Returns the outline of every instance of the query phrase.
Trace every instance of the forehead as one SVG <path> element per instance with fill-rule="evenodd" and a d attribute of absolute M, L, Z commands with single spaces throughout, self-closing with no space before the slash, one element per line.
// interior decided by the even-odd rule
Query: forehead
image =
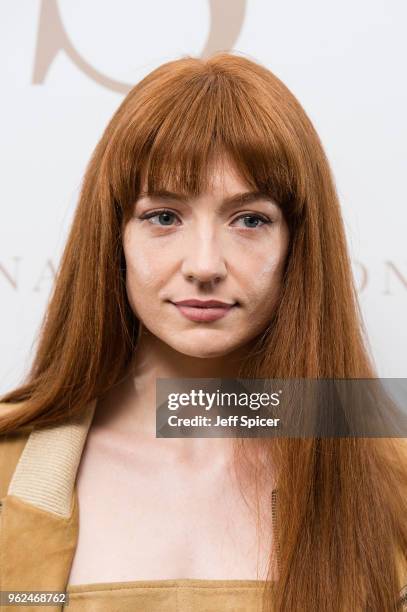
<path fill-rule="evenodd" d="M 209 181 L 208 190 L 213 191 L 225 192 L 240 191 L 250 188 L 250 186 L 239 174 L 235 166 L 227 158 L 222 158 L 215 161 L 209 166 L 208 173 Z"/>
<path fill-rule="evenodd" d="M 238 171 L 236 165 L 225 155 L 214 158 L 208 165 L 206 174 L 207 178 L 203 191 L 215 193 L 230 193 L 238 191 L 245 191 L 253 187 L 253 184 L 249 184 L 241 175 Z M 174 172 L 168 179 L 163 187 L 169 190 L 179 191 L 179 183 Z M 145 195 L 148 191 L 148 173 L 145 173 L 141 183 L 141 190 Z"/>

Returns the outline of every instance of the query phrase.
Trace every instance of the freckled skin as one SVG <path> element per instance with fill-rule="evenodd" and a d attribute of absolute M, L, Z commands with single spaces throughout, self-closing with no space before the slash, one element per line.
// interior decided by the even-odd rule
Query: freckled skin
<path fill-rule="evenodd" d="M 224 197 L 251 190 L 226 160 L 214 165 L 212 188 L 188 205 L 174 201 L 168 204 L 142 197 L 134 208 L 135 215 L 126 225 L 123 238 L 123 245 L 127 268 L 126 285 L 130 304 L 145 328 L 158 339 L 179 353 L 193 357 L 207 358 L 224 356 L 245 345 L 265 328 L 270 319 L 278 293 L 289 240 L 288 227 L 280 209 L 265 199 L 220 213 L 216 209 Z M 226 316 L 211 323 L 193 322 L 182 316 L 175 307 L 165 300 L 175 301 L 192 297 L 202 299 L 214 298 L 229 302 L 239 301 L 241 305 Z M 163 208 L 170 209 L 174 214 L 163 219 L 159 216 L 142 221 L 138 218 L 146 213 L 158 211 Z M 256 226 L 243 218 L 242 213 L 269 217 L 274 224 L 263 225 L 261 219 Z"/>

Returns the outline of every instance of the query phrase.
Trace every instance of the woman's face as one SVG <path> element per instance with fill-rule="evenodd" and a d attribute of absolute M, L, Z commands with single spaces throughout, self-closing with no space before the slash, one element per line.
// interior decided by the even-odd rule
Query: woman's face
<path fill-rule="evenodd" d="M 278 296 L 289 239 L 288 226 L 278 205 L 263 195 L 240 202 L 231 198 L 251 191 L 226 160 L 222 159 L 213 165 L 213 183 L 210 190 L 195 199 L 177 197 L 166 193 L 139 197 L 134 206 L 133 215 L 124 228 L 123 245 L 126 262 L 126 285 L 128 298 L 134 313 L 146 328 L 156 337 L 177 351 L 190 356 L 207 358 L 225 355 L 244 345 L 261 333 L 269 322 Z M 190 320 L 174 303 L 186 299 L 218 300 L 232 305 L 220 319 L 201 321 Z M 184 313 L 210 312 L 188 308 Z"/>

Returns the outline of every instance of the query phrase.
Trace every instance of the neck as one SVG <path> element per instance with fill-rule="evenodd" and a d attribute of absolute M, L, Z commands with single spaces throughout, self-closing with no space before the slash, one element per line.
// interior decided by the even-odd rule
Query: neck
<path fill-rule="evenodd" d="M 98 405 L 96 424 L 104 429 L 131 437 L 133 441 L 142 442 L 152 441 L 156 447 L 159 441 L 162 446 L 168 447 L 170 451 L 183 456 L 207 457 L 209 448 L 213 454 L 218 449 L 219 456 L 230 453 L 232 439 L 218 438 L 190 438 L 156 439 L 156 378 L 237 378 L 242 360 L 247 354 L 247 345 L 227 355 L 202 358 L 187 355 L 180 353 L 158 339 L 146 330 L 141 334 L 128 376 L 119 384 L 114 387 Z"/>

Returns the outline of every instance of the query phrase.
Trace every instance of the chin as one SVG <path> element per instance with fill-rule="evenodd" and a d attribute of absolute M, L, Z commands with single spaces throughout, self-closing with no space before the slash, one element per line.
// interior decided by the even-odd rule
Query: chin
<path fill-rule="evenodd" d="M 210 359 L 217 358 L 225 356 L 234 350 L 235 348 L 234 346 L 230 348 L 225 348 L 224 344 L 220 347 L 213 347 L 211 348 L 207 347 L 205 351 L 202 348 L 202 343 L 198 343 L 194 346 L 179 346 L 172 345 L 174 349 L 183 354 L 194 358 L 205 359 Z"/>

